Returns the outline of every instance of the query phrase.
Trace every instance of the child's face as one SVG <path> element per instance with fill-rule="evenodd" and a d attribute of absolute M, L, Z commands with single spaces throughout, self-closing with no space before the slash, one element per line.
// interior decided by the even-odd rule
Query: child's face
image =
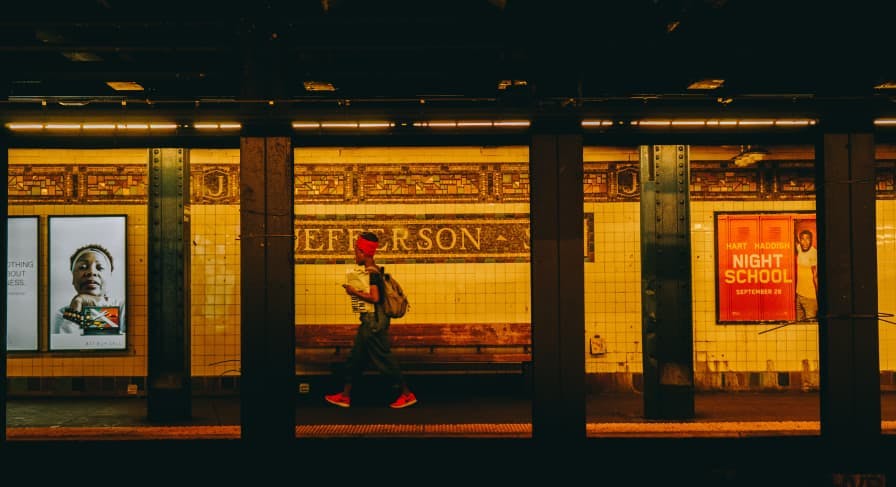
<path fill-rule="evenodd" d="M 94 252 L 84 252 L 78 258 L 75 263 L 72 271 L 73 279 L 73 286 L 79 294 L 87 294 L 97 296 L 103 295 L 105 273 L 108 272 L 106 259 Z"/>

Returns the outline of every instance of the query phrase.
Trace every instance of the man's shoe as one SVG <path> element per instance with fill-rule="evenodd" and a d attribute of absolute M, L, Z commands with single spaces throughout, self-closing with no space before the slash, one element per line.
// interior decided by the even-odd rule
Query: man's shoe
<path fill-rule="evenodd" d="M 402 394 L 389 406 L 392 408 L 402 408 L 410 406 L 417 403 L 417 399 L 413 393 L 409 392 L 409 393 Z"/>
<path fill-rule="evenodd" d="M 341 392 L 334 394 L 324 396 L 325 400 L 329 403 L 337 406 L 346 408 L 350 407 L 350 396 L 345 395 L 345 394 Z"/>

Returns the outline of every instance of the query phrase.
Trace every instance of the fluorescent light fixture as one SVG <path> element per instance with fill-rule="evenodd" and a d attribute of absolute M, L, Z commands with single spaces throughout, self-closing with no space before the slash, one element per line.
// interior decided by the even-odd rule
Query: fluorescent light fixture
<path fill-rule="evenodd" d="M 43 124 L 33 123 L 8 123 L 7 126 L 10 130 L 42 130 L 45 126 Z"/>
<path fill-rule="evenodd" d="M 200 130 L 235 130 L 241 128 L 241 124 L 237 123 L 229 122 L 225 123 L 207 122 L 202 122 L 193 124 L 193 128 Z"/>
<path fill-rule="evenodd" d="M 707 121 L 703 120 L 672 120 L 671 123 L 672 126 L 705 126 Z"/>
<path fill-rule="evenodd" d="M 318 81 L 311 80 L 307 81 L 304 81 L 303 84 L 305 90 L 311 92 L 332 92 L 336 91 L 336 87 L 330 82 Z"/>
<path fill-rule="evenodd" d="M 725 79 L 716 79 L 708 78 L 696 81 L 690 84 L 687 89 L 692 90 L 712 90 L 717 89 L 724 85 Z"/>
<path fill-rule="evenodd" d="M 5 125 L 11 130 L 35 130 L 58 131 L 98 131 L 121 130 L 173 130 L 177 129 L 178 125 L 174 123 L 163 122 L 161 123 L 129 123 L 125 124 L 105 123 L 40 123 L 29 123 L 9 123 Z"/>
<path fill-rule="evenodd" d="M 613 126 L 614 122 L 611 120 L 591 120 L 585 119 L 587 120 L 582 120 L 581 125 L 583 127 L 604 127 Z"/>
<path fill-rule="evenodd" d="M 345 129 L 387 129 L 395 126 L 395 122 L 383 121 L 322 121 L 316 122 L 302 121 L 300 122 L 292 122 L 292 128 L 299 130 L 334 129 L 342 130 Z"/>
<path fill-rule="evenodd" d="M 138 83 L 133 81 L 107 81 L 106 84 L 116 91 L 144 91 L 144 87 Z"/>
<path fill-rule="evenodd" d="M 511 87 L 523 87 L 528 85 L 528 82 L 525 80 L 517 80 L 505 79 L 498 82 L 497 88 L 499 91 L 503 91 Z"/>
<path fill-rule="evenodd" d="M 44 126 L 48 130 L 81 130 L 81 124 L 74 124 L 52 123 L 48 123 Z"/>
<path fill-rule="evenodd" d="M 881 126 L 896 126 L 896 119 L 892 118 L 882 118 L 878 119 L 874 119 L 874 125 Z"/>
<path fill-rule="evenodd" d="M 655 119 L 646 119 L 644 120 L 634 120 L 629 122 L 631 126 L 648 128 L 661 127 L 678 127 L 697 128 L 701 127 L 714 128 L 753 127 L 772 127 L 793 128 L 808 127 L 816 124 L 816 120 L 812 119 L 709 119 L 705 120 L 693 119 L 673 119 L 669 120 Z M 600 126 L 596 120 L 587 125 L 583 122 L 583 126 L 588 126 L 592 127 L 596 126 Z"/>
<path fill-rule="evenodd" d="M 891 81 L 885 81 L 881 83 L 874 86 L 874 89 L 879 90 L 889 90 L 896 89 L 896 81 L 895 81 L 889 80 Z"/>
<path fill-rule="evenodd" d="M 414 122 L 412 125 L 419 128 L 513 128 L 526 128 L 530 126 L 531 122 L 527 120 L 459 120 L 455 121 L 445 120 L 436 120 L 434 121 L 426 121 Z"/>

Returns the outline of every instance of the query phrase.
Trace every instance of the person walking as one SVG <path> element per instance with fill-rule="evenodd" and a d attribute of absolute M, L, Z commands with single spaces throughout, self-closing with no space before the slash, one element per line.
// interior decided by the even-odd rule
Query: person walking
<path fill-rule="evenodd" d="M 400 392 L 398 398 L 390 404 L 390 408 L 404 408 L 417 403 L 417 398 L 407 385 L 397 360 L 391 352 L 389 333 L 390 319 L 383 310 L 382 301 L 384 295 L 383 280 L 380 267 L 375 264 L 374 256 L 379 244 L 378 236 L 371 232 L 363 232 L 358 237 L 354 246 L 355 260 L 356 264 L 363 267 L 369 278 L 369 288 L 365 290 L 348 284 L 343 284 L 346 293 L 365 302 L 373 304 L 373 311 L 363 311 L 359 312 L 360 324 L 356 332 L 352 349 L 345 363 L 345 373 L 343 391 L 323 396 L 327 402 L 336 406 L 348 408 L 351 403 L 352 385 L 360 378 L 367 363 L 371 361 L 381 374 L 387 376 Z"/>

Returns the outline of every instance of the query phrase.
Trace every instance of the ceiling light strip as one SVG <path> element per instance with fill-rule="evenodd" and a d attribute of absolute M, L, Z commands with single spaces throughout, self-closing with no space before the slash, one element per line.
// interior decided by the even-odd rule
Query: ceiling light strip
<path fill-rule="evenodd" d="M 107 123 L 44 123 L 16 122 L 5 124 L 8 129 L 14 131 L 59 131 L 63 132 L 82 131 L 126 131 L 130 132 L 139 131 L 167 131 L 176 130 L 180 127 L 202 130 L 239 130 L 243 126 L 239 123 L 228 122 L 224 123 L 214 123 L 204 122 L 191 125 L 187 124 L 180 125 L 176 123 L 165 122 Z"/>
<path fill-rule="evenodd" d="M 382 129 L 393 128 L 397 126 L 408 127 L 441 129 L 450 128 L 474 129 L 489 128 L 528 128 L 532 123 L 528 120 L 435 120 L 431 121 L 403 122 L 399 124 L 395 122 L 375 121 L 348 122 L 342 121 L 300 121 L 292 122 L 292 127 L 297 130 L 308 130 L 331 129 L 335 130 L 352 129 Z"/>
<path fill-rule="evenodd" d="M 628 125 L 633 127 L 654 128 L 666 128 L 670 127 L 683 128 L 720 128 L 743 127 L 772 127 L 793 128 L 813 126 L 817 123 L 814 119 L 697 119 L 641 119 L 628 121 Z M 623 126 L 627 122 L 595 119 L 586 119 L 581 122 L 583 128 L 597 128 L 618 125 Z M 896 125 L 896 119 L 893 119 L 893 124 Z"/>

